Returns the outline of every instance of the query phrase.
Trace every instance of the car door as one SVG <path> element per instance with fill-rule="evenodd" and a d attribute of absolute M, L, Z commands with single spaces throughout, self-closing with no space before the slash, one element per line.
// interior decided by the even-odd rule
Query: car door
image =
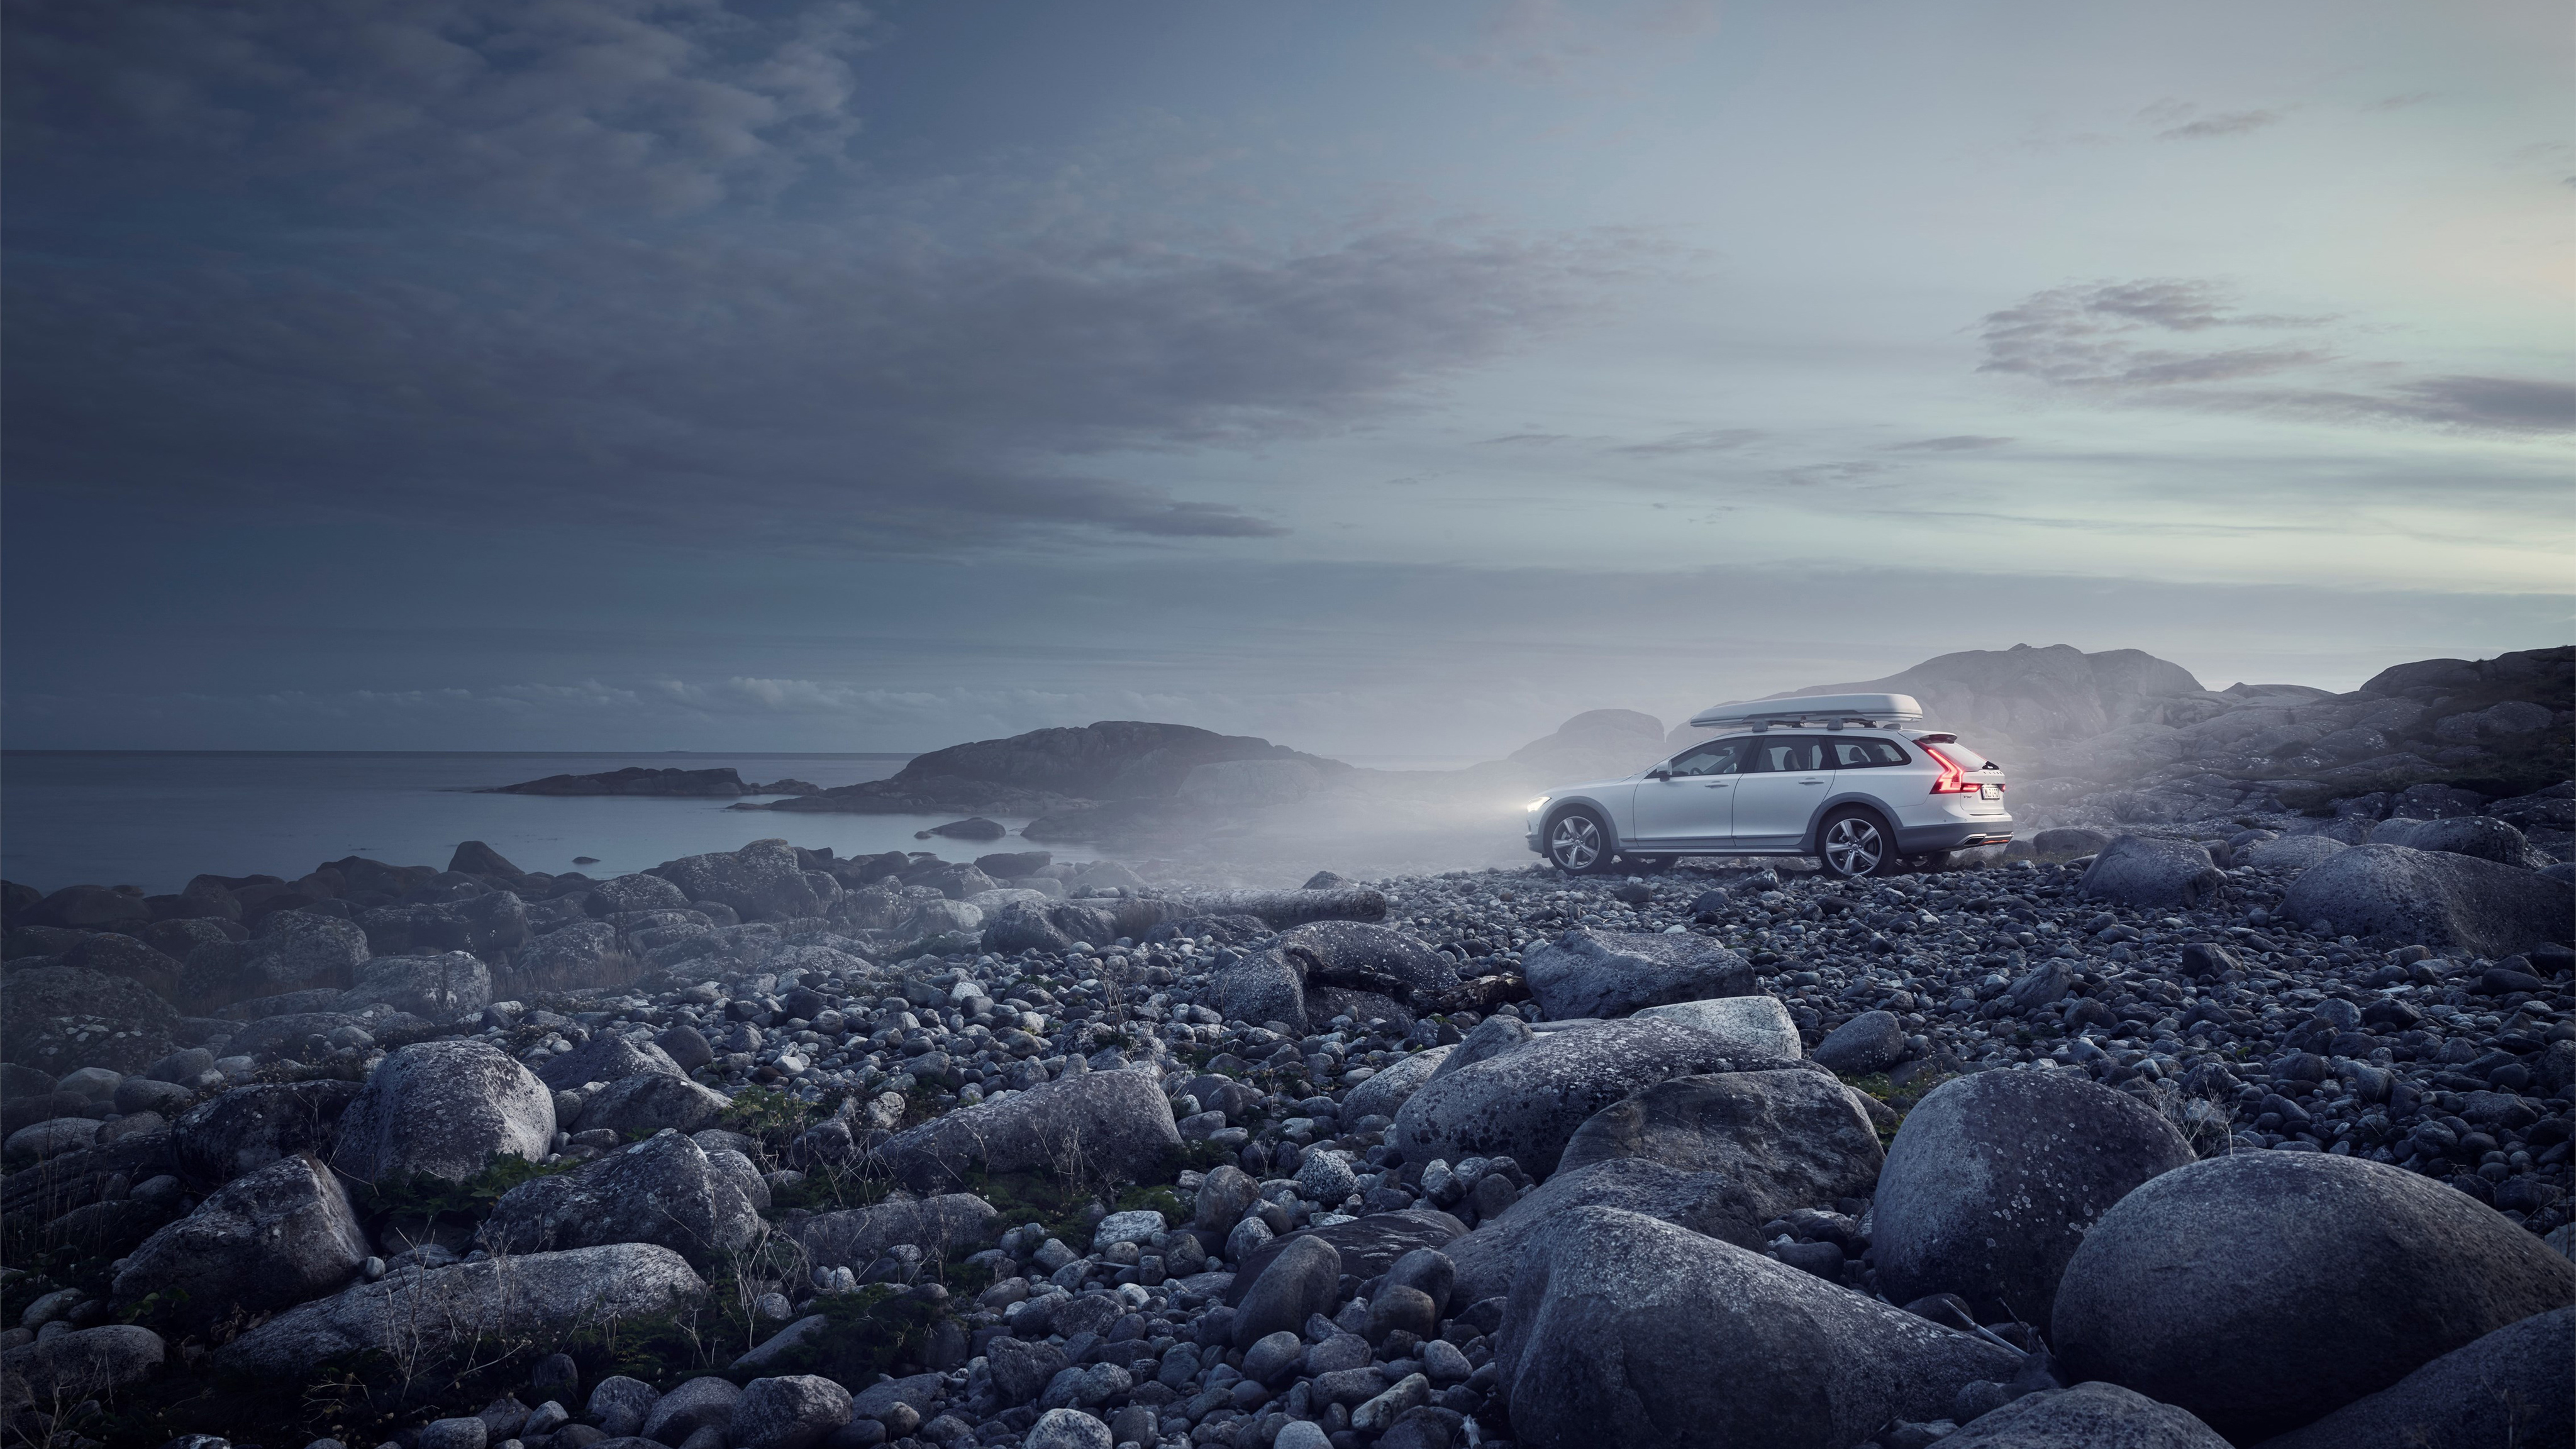
<path fill-rule="evenodd" d="M 1668 775 L 1658 780 L 1652 772 L 1635 787 L 1633 810 L 1634 828 L 1628 838 L 1641 845 L 1723 845 L 1730 839 L 1733 792 L 1747 739 L 1739 738 L 1705 742 L 1681 753 L 1659 768 Z"/>
<path fill-rule="evenodd" d="M 1794 849 L 1800 844 L 1813 814 L 1830 793 L 1834 776 L 1822 737 L 1776 734 L 1751 736 L 1742 769 L 1733 791 L 1732 836 L 1735 847 L 1747 849 Z"/>

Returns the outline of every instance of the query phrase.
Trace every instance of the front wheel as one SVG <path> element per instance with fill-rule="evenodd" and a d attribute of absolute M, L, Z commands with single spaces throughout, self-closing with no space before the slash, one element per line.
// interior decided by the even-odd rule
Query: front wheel
<path fill-rule="evenodd" d="M 1589 809 L 1575 808 L 1560 814 L 1549 826 L 1545 842 L 1548 860 L 1559 868 L 1573 874 L 1596 873 L 1607 869 L 1612 859 L 1605 822 Z"/>
<path fill-rule="evenodd" d="M 1871 811 L 1856 808 L 1837 813 L 1825 821 L 1819 833 L 1820 863 L 1828 874 L 1843 879 L 1891 874 L 1896 865 L 1895 845 L 1885 824 Z"/>

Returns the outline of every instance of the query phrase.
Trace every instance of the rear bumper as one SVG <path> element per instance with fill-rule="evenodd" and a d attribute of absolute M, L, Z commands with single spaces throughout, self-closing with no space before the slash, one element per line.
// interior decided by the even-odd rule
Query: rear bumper
<path fill-rule="evenodd" d="M 1997 820 L 1945 823 L 1935 825 L 1898 828 L 1896 832 L 1899 852 L 1907 855 L 2006 844 L 2013 838 L 2013 822 L 2008 818 Z"/>

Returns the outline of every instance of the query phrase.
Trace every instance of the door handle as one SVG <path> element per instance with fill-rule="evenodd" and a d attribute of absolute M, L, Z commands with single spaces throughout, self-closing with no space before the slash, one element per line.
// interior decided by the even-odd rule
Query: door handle
<path fill-rule="evenodd" d="M 1803 779 L 1799 783 L 1806 785 L 1819 785 L 1825 783 L 1824 779 L 1820 777 Z"/>
<path fill-rule="evenodd" d="M 1720 789 L 1727 788 L 1731 782 L 1719 781 L 1706 782 L 1705 788 L 1714 789 Z"/>

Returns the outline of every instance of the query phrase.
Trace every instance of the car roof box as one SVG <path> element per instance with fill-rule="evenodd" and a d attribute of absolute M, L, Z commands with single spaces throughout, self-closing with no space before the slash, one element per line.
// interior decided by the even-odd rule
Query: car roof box
<path fill-rule="evenodd" d="M 1753 701 L 1715 706 L 1691 717 L 1690 725 L 1701 728 L 1795 724 L 1838 724 L 1849 722 L 1876 725 L 1922 720 L 1924 713 L 1919 701 L 1910 695 L 1873 693 L 1869 694 L 1824 695 Z"/>

